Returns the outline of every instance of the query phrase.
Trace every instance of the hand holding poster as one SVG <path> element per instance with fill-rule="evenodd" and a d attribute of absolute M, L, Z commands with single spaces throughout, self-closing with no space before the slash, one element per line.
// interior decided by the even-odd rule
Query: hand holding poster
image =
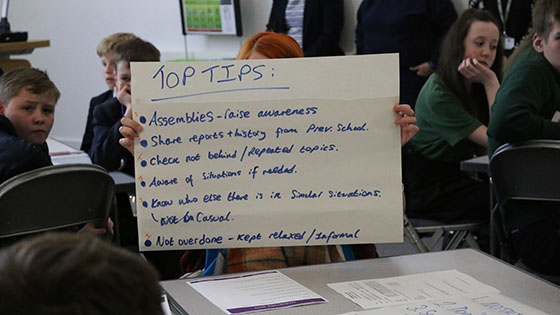
<path fill-rule="evenodd" d="M 402 204 L 399 127 L 394 125 L 395 113 L 391 110 L 398 100 L 397 54 L 387 55 L 322 58 L 251 60 L 187 63 L 132 63 L 133 118 L 141 123 L 144 129 L 135 146 L 139 232 L 142 250 L 313 245 L 388 242 L 402 241 Z"/>

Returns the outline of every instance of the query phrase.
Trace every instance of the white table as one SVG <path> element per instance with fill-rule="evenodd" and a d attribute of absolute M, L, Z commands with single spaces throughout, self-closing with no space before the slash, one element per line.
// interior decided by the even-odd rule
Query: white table
<path fill-rule="evenodd" d="M 54 165 L 65 164 L 83 163 L 87 164 L 91 164 L 91 160 L 88 155 L 88 154 L 83 151 L 74 148 L 54 138 L 50 137 L 46 141 L 49 148 L 49 152 L 52 161 Z"/>
<path fill-rule="evenodd" d="M 460 169 L 463 171 L 470 172 L 475 172 L 489 174 L 489 157 L 488 155 L 484 155 L 467 160 L 461 161 L 460 165 Z"/>
<path fill-rule="evenodd" d="M 513 267 L 479 251 L 471 249 L 460 249 L 462 250 L 436 252 L 350 262 L 280 269 L 281 272 L 327 299 L 329 303 L 290 308 L 272 311 L 267 311 L 262 314 L 340 314 L 346 312 L 362 310 L 361 308 L 326 286 L 329 283 L 398 276 L 419 273 L 455 269 L 471 276 L 484 283 L 492 286 L 500 290 L 502 294 L 518 301 L 551 314 L 560 314 L 560 288 Z M 176 314 L 224 314 L 222 311 L 186 284 L 186 280 L 161 281 L 161 285 L 167 293 L 172 311 Z"/>
<path fill-rule="evenodd" d="M 93 163 L 86 152 L 74 148 L 52 137 L 47 139 L 47 142 L 52 161 L 54 165 L 63 164 L 72 164 L 81 163 L 89 164 Z M 125 192 L 131 194 L 135 194 L 135 181 L 134 177 L 119 171 L 111 171 L 109 173 L 115 182 L 115 189 L 116 193 Z"/>

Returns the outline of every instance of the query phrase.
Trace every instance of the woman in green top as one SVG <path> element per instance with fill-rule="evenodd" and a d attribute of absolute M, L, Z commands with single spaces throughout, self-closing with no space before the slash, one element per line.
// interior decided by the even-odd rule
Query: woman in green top
<path fill-rule="evenodd" d="M 488 218 L 489 188 L 487 183 L 476 180 L 460 170 L 459 162 L 474 156 L 486 154 L 488 143 L 486 132 L 489 116 L 489 110 L 500 84 L 503 55 L 500 32 L 495 19 L 487 12 L 475 9 L 469 9 L 464 12 L 452 26 L 442 46 L 440 58 L 436 73 L 431 76 L 421 90 L 416 106 L 417 124 L 420 130 L 412 142 L 412 149 L 405 161 L 404 167 L 407 204 L 407 214 L 411 217 L 417 217 L 447 221 L 471 218 Z"/>

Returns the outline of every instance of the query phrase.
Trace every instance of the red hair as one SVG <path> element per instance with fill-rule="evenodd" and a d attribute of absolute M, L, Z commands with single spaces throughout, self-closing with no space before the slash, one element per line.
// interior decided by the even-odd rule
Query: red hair
<path fill-rule="evenodd" d="M 254 35 L 247 40 L 240 49 L 237 58 L 239 60 L 248 59 L 253 52 L 259 53 L 269 58 L 292 58 L 303 57 L 303 51 L 297 42 L 292 37 L 285 34 L 270 32 L 261 32 Z"/>

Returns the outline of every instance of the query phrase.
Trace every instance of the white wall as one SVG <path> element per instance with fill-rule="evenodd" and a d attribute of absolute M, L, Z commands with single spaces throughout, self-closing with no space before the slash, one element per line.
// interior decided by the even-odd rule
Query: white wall
<path fill-rule="evenodd" d="M 57 105 L 55 123 L 50 135 L 75 146 L 79 146 L 85 125 L 90 98 L 106 90 L 100 72 L 99 59 L 95 52 L 96 45 L 103 37 L 116 32 L 131 32 L 151 42 L 161 50 L 163 60 L 185 58 L 184 38 L 181 32 L 179 5 L 178 0 L 50 0 L 46 1 L 28 0 L 11 0 L 8 17 L 13 31 L 28 31 L 30 40 L 50 40 L 51 46 L 47 48 L 38 48 L 31 55 L 20 56 L 29 60 L 34 67 L 46 70 L 63 94 Z M 189 56 L 200 58 L 207 56 L 211 58 L 233 58 L 244 40 L 255 33 L 264 30 L 270 9 L 271 0 L 241 0 L 244 37 L 240 38 L 233 36 L 188 36 L 187 41 Z M 355 16 L 361 0 L 345 0 L 345 25 L 341 46 L 349 53 L 354 53 L 354 38 Z M 458 10 L 465 9 L 467 0 L 453 0 Z"/>

